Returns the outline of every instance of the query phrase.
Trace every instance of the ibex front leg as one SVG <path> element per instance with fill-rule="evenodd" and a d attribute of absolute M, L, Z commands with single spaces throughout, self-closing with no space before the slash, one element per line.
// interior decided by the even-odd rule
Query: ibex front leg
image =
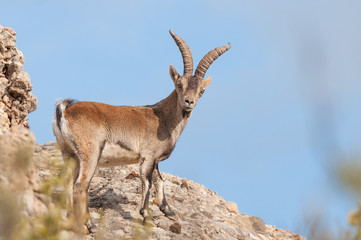
<path fill-rule="evenodd" d="M 155 161 L 153 160 L 143 159 L 140 164 L 140 176 L 142 183 L 142 197 L 140 213 L 145 219 L 146 217 L 145 212 L 149 207 L 149 201 L 150 189 L 152 185 L 152 175 L 154 167 Z"/>
<path fill-rule="evenodd" d="M 167 203 L 164 191 L 164 181 L 158 168 L 158 163 L 155 163 L 155 166 L 153 172 L 153 181 L 157 191 L 157 195 L 160 209 L 165 215 L 166 216 L 170 218 L 174 218 L 175 216 L 175 214 L 171 209 L 168 203 Z"/>

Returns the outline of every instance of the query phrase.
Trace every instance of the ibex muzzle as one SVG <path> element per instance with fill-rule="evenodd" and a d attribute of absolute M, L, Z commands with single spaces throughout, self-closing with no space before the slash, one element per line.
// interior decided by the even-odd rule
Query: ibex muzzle
<path fill-rule="evenodd" d="M 204 56 L 193 75 L 193 60 L 188 45 L 170 30 L 171 35 L 180 49 L 183 58 L 184 68 L 184 73 L 181 77 L 171 64 L 170 69 L 170 74 L 176 89 L 166 98 L 154 105 L 138 107 L 130 106 L 115 106 L 93 102 L 78 102 L 68 99 L 56 103 L 56 111 L 53 122 L 53 130 L 64 159 L 74 162 L 76 167 L 73 172 L 73 180 L 69 185 L 68 191 L 69 195 L 68 202 L 69 210 L 73 209 L 76 216 L 85 225 L 89 218 L 87 204 L 87 193 L 90 183 L 103 152 L 105 153 L 111 147 L 117 146 L 120 150 L 114 158 L 102 164 L 110 166 L 136 163 L 140 163 L 140 175 L 142 183 L 142 199 L 140 213 L 144 216 L 149 200 L 149 191 L 153 182 L 157 190 L 157 195 L 160 209 L 167 217 L 176 216 L 168 204 L 165 197 L 163 180 L 158 168 L 158 163 L 168 158 L 172 152 L 179 137 L 187 123 L 197 102 L 211 82 L 211 77 L 203 79 L 208 68 L 216 59 L 230 48 L 231 44 L 214 49 Z"/>

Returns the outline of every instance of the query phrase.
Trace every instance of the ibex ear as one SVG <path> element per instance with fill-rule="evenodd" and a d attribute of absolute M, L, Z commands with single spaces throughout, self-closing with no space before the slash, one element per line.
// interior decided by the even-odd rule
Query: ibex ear
<path fill-rule="evenodd" d="M 177 80 L 180 76 L 176 70 L 173 65 L 170 65 L 170 67 L 169 72 L 172 79 L 175 84 Z"/>
<path fill-rule="evenodd" d="M 212 77 L 208 77 L 207 79 L 203 80 L 203 88 L 206 89 L 209 85 L 211 83 Z"/>

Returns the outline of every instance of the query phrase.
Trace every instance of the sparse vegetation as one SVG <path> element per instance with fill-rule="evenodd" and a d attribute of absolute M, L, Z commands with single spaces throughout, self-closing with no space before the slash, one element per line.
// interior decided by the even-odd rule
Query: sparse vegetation
<path fill-rule="evenodd" d="M 350 224 L 355 227 L 356 231 L 355 239 L 358 240 L 360 240 L 361 238 L 361 201 L 359 201 L 358 206 L 359 204 L 359 208 L 358 209 L 354 211 L 349 214 L 349 218 L 348 219 Z"/>
<path fill-rule="evenodd" d="M 2 167 L 7 176 L 0 176 L 0 240 L 30 240 L 47 239 L 51 240 L 72 239 L 81 239 L 80 235 L 75 233 L 82 227 L 78 226 L 74 216 L 67 217 L 66 186 L 71 177 L 69 169 L 73 168 L 72 164 L 67 161 L 64 163 L 63 159 L 52 157 L 47 160 L 51 175 L 45 176 L 40 185 L 39 190 L 36 195 L 46 207 L 46 211 L 42 213 L 31 215 L 25 211 L 24 200 L 24 192 L 28 189 L 24 188 L 24 182 L 29 181 L 29 176 L 31 175 L 34 161 L 32 144 L 20 144 L 11 148 L 3 145 L 0 146 L 0 155 L 8 164 Z M 152 229 L 154 225 L 151 220 L 143 222 L 135 220 L 133 229 L 134 233 L 132 239 L 136 240 L 145 239 L 150 239 L 152 236 Z M 95 239 L 105 239 L 106 231 L 106 220 L 101 210 L 100 212 L 101 224 L 99 224 L 97 234 L 94 235 Z"/>
<path fill-rule="evenodd" d="M 355 234 L 353 239 L 357 240 L 361 240 L 361 163 L 359 157 L 355 157 L 355 158 L 347 163 L 342 164 L 339 171 L 339 177 L 344 186 L 348 189 L 360 199 L 358 203 L 358 209 L 351 212 L 348 217 L 348 221 L 350 225 L 354 228 Z"/>
<path fill-rule="evenodd" d="M 74 226 L 72 218 L 66 218 L 66 196 L 64 190 L 69 177 L 67 169 L 71 167 L 58 159 L 49 159 L 53 174 L 45 178 L 40 187 L 40 191 L 36 193 L 38 198 L 41 198 L 41 202 L 45 205 L 47 210 L 42 213 L 30 214 L 24 210 L 24 197 L 28 189 L 24 188 L 24 183 L 31 180 L 33 161 L 33 149 L 31 144 L 20 144 L 16 146 L 2 146 L 0 154 L 5 161 L 7 161 L 7 166 L 2 166 L 6 170 L 9 177 L 3 176 L 0 181 L 0 239 L 10 239 L 19 240 L 27 239 L 31 240 L 40 239 L 52 239 L 50 240 L 62 239 L 68 226 Z"/>
<path fill-rule="evenodd" d="M 330 227 L 327 223 L 325 216 L 328 214 L 321 211 L 323 210 L 317 209 L 322 212 L 312 211 L 306 218 L 305 221 L 304 220 L 306 229 L 302 231 L 307 233 L 309 239 L 316 240 L 361 240 L 361 171 L 361 163 L 359 157 L 355 157 L 352 159 L 342 159 L 341 163 L 335 168 L 336 176 L 337 180 L 341 182 L 341 186 L 356 196 L 359 200 L 357 209 L 349 213 L 347 219 L 350 226 L 343 229 L 338 229 L 338 231 L 333 231 L 336 229 L 330 229 Z"/>
<path fill-rule="evenodd" d="M 133 236 L 132 240 L 147 240 L 152 238 L 152 233 L 153 235 L 152 229 L 154 226 L 154 224 L 151 218 L 147 218 L 143 221 L 135 221 L 133 227 Z M 151 215 L 150 212 L 152 210 L 148 209 L 147 210 L 149 211 L 148 214 Z"/>

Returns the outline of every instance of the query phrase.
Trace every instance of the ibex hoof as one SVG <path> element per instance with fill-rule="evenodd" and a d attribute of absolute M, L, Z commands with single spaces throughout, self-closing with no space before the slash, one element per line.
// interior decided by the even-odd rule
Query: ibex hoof
<path fill-rule="evenodd" d="M 150 209 L 148 208 L 141 208 L 139 212 L 140 212 L 140 213 L 143 218 L 143 226 L 146 222 L 150 222 L 154 219 L 152 219 L 152 214 Z"/>
<path fill-rule="evenodd" d="M 94 234 L 97 233 L 98 228 L 96 227 L 98 226 L 93 225 L 90 227 L 88 227 L 89 232 Z"/>
<path fill-rule="evenodd" d="M 97 226 L 89 219 L 86 225 L 86 227 L 89 233 L 96 233 L 97 231 Z"/>
<path fill-rule="evenodd" d="M 144 215 L 145 209 L 143 208 L 141 208 L 139 212 L 144 218 Z"/>
<path fill-rule="evenodd" d="M 161 209 L 160 209 L 165 215 L 167 217 L 172 220 L 176 220 L 176 214 L 171 210 L 169 206 L 166 207 Z"/>

